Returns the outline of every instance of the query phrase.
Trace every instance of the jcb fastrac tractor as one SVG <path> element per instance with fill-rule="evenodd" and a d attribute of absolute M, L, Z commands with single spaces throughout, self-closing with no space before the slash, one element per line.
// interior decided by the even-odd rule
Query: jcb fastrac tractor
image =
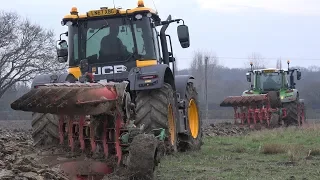
<path fill-rule="evenodd" d="M 241 120 L 241 124 L 247 124 L 251 125 L 262 124 L 268 127 L 275 127 L 281 125 L 289 126 L 290 125 L 303 125 L 305 122 L 305 108 L 303 99 L 299 99 L 299 93 L 297 89 L 295 89 L 294 72 L 297 74 L 297 80 L 301 80 L 301 72 L 297 69 L 290 69 L 288 60 L 288 70 L 276 69 L 271 68 L 267 69 L 253 70 L 251 62 L 251 70 L 246 74 L 248 82 L 251 82 L 253 73 L 253 83 L 250 90 L 245 90 L 241 96 L 231 96 L 224 99 L 220 106 L 227 107 L 234 107 L 234 113 L 235 123 L 239 123 L 239 119 Z"/>
<path fill-rule="evenodd" d="M 61 34 L 57 45 L 58 61 L 62 63 L 69 62 L 69 73 L 61 74 L 38 75 L 33 81 L 31 91 L 27 93 L 11 104 L 12 109 L 33 112 L 33 137 L 35 146 L 41 148 L 48 145 L 69 146 L 69 150 L 74 153 L 85 154 L 90 160 L 77 160 L 60 165 L 71 176 L 76 175 L 80 178 L 91 177 L 111 173 L 115 167 L 124 166 L 136 177 L 145 174 L 153 174 L 154 169 L 159 162 L 160 157 L 166 153 L 179 151 L 198 150 L 202 143 L 201 119 L 198 107 L 197 92 L 194 83 L 195 79 L 190 75 L 179 76 L 175 74 L 173 53 L 170 35 L 165 34 L 170 23 L 183 21 L 177 28 L 178 39 L 183 49 L 190 46 L 188 28 L 182 19 L 171 19 L 170 15 L 165 22 L 161 20 L 155 11 L 144 6 L 144 1 L 138 0 L 138 7 L 131 9 L 111 8 L 103 7 L 97 10 L 90 11 L 85 14 L 79 14 L 77 8 L 73 7 L 69 15 L 63 16 L 62 25 L 68 26 L 68 31 Z M 68 41 L 60 39 L 62 35 L 68 36 Z M 116 162 L 116 166 L 110 165 L 111 159 Z M 162 27 L 159 34 L 156 27 Z"/>

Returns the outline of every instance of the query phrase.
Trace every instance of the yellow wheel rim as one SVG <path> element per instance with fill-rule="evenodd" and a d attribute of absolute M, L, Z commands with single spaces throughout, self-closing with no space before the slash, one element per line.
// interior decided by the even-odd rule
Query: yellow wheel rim
<path fill-rule="evenodd" d="M 170 135 L 170 139 L 171 145 L 174 145 L 175 143 L 175 126 L 173 112 L 172 106 L 173 105 L 169 104 L 168 109 L 168 123 L 169 127 L 168 127 Z"/>
<path fill-rule="evenodd" d="M 198 137 L 199 129 L 199 118 L 198 109 L 196 103 L 194 99 L 191 99 L 189 102 L 188 113 L 189 127 L 191 132 L 191 136 L 194 138 L 196 138 Z"/>

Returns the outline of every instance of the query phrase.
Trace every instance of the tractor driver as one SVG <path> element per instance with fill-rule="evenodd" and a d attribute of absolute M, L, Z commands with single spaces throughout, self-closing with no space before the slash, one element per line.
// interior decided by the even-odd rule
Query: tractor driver
<path fill-rule="evenodd" d="M 100 45 L 100 60 L 102 60 L 102 61 L 106 59 L 109 61 L 119 61 L 123 60 L 123 58 L 127 56 L 128 52 L 126 46 L 124 46 L 121 40 L 117 37 L 119 32 L 119 26 L 116 24 L 111 24 L 109 27 L 109 29 L 110 33 L 106 36 L 102 38 Z"/>

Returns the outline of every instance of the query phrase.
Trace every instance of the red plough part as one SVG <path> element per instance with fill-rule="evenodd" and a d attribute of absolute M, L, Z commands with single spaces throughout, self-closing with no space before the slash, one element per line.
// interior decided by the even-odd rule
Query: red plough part
<path fill-rule="evenodd" d="M 257 123 L 262 124 L 266 124 L 269 128 L 272 114 L 273 113 L 279 112 L 280 109 L 276 108 L 272 108 L 270 99 L 268 95 L 269 94 L 259 94 L 261 95 L 243 96 L 231 96 L 226 98 L 220 105 L 220 106 L 225 107 L 233 107 L 234 109 L 234 119 L 236 124 L 239 122 L 236 122 L 240 119 L 242 125 L 246 124 L 251 125 L 256 125 Z M 286 117 L 286 110 L 285 108 L 281 108 L 282 113 L 282 118 Z"/>
<path fill-rule="evenodd" d="M 122 157 L 122 145 L 120 142 L 120 135 L 128 131 L 124 127 L 124 121 L 121 112 L 121 108 L 123 104 L 123 98 L 127 84 L 126 82 L 118 83 L 106 83 L 102 82 L 98 83 L 68 83 L 46 84 L 33 89 L 11 104 L 11 108 L 15 110 L 30 111 L 40 113 L 48 113 L 60 115 L 59 126 L 60 145 L 69 145 L 70 150 L 75 157 L 79 151 L 79 156 L 85 155 L 87 158 L 80 160 L 75 160 L 61 164 L 61 169 L 72 179 L 102 179 L 104 175 L 112 172 L 113 168 L 109 161 L 112 156 L 117 158 L 111 162 L 112 165 L 121 163 Z"/>

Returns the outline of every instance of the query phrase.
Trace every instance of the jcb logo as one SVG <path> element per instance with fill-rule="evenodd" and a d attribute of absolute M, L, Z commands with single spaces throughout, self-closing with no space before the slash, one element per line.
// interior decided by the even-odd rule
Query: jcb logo
<path fill-rule="evenodd" d="M 123 65 L 116 65 L 114 66 L 95 67 L 92 67 L 92 72 L 94 75 L 98 75 L 113 74 L 121 73 L 127 71 L 127 67 Z"/>

